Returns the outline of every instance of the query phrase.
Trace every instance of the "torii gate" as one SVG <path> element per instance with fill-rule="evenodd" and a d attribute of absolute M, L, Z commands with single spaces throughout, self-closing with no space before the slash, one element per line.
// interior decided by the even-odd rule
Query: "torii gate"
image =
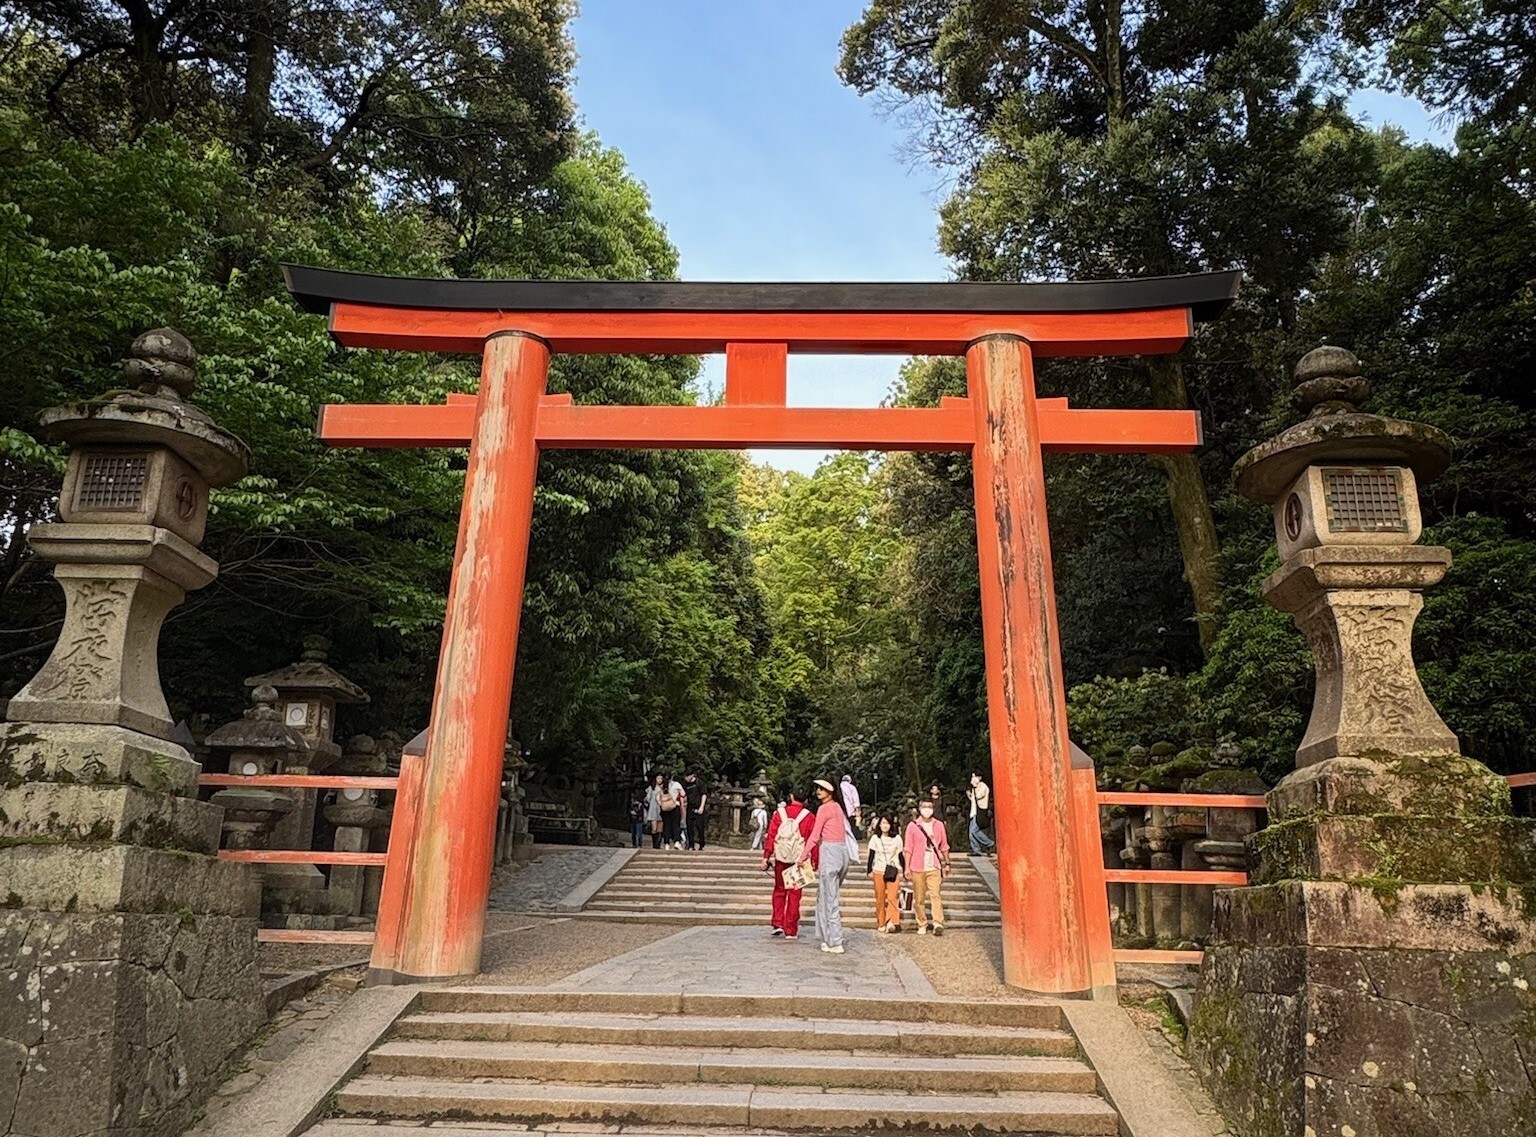
<path fill-rule="evenodd" d="M 401 278 L 284 265 L 286 285 L 307 310 L 328 314 L 331 335 L 346 346 L 482 354 L 479 395 L 449 397 L 445 406 L 333 405 L 322 408 L 318 434 L 329 445 L 366 447 L 469 446 L 466 483 L 421 783 L 413 817 L 395 819 L 412 837 L 387 863 L 371 977 L 400 982 L 470 976 L 479 968 L 539 450 L 543 448 L 798 448 L 971 451 L 973 464 L 1006 981 L 1045 994 L 1083 994 L 1113 981 L 1103 889 L 1083 887 L 1100 854 L 1074 819 L 1095 806 L 1074 799 L 1045 497 L 1043 451 L 1184 452 L 1202 443 L 1198 411 L 1080 409 L 1036 396 L 1032 361 L 1037 357 L 1129 355 L 1178 352 L 1198 321 L 1216 318 L 1237 294 L 1240 272 L 1058 284 L 852 284 L 461 280 Z M 937 408 L 822 409 L 785 406 L 788 352 L 965 355 L 969 397 L 943 399 Z M 723 406 L 597 406 L 544 391 L 552 353 L 723 353 L 727 360 Z"/>

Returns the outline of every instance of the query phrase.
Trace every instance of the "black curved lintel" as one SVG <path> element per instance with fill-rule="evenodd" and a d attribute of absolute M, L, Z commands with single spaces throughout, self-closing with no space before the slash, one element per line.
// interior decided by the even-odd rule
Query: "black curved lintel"
<path fill-rule="evenodd" d="M 551 280 L 494 280 L 389 276 L 283 264 L 286 287 L 306 311 L 327 315 L 333 301 L 401 308 L 506 311 L 939 312 L 985 314 L 1100 312 L 1185 308 L 1200 322 L 1217 319 L 1235 298 L 1243 277 L 1241 270 L 1171 276 L 1047 283 L 723 282 Z"/>

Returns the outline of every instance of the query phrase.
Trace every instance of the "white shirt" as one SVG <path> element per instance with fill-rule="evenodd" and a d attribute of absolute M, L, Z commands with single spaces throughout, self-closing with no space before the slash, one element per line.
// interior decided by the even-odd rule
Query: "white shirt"
<path fill-rule="evenodd" d="M 979 809 L 984 810 L 989 808 L 990 790 L 986 783 L 983 781 L 978 783 L 968 794 L 971 800 L 970 809 L 970 817 L 974 819 L 977 815 Z"/>
<path fill-rule="evenodd" d="M 887 865 L 899 868 L 902 849 L 902 840 L 895 836 L 871 836 L 869 840 L 869 849 L 874 855 L 873 864 L 870 871 L 878 874 L 882 873 Z"/>
<path fill-rule="evenodd" d="M 860 809 L 860 799 L 858 791 L 851 781 L 843 781 L 840 785 L 841 797 L 847 813 L 851 815 Z"/>

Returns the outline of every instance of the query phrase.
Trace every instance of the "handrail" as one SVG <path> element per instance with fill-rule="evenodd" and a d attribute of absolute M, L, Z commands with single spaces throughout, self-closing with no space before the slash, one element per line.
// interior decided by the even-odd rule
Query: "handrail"
<path fill-rule="evenodd" d="M 343 865 L 383 866 L 387 863 L 388 853 L 282 849 L 237 850 L 233 849 L 221 849 L 218 855 L 221 860 L 251 863 L 283 864 Z"/>
<path fill-rule="evenodd" d="M 1125 805 L 1176 806 L 1203 808 L 1247 808 L 1266 809 L 1266 798 L 1261 795 L 1211 794 L 1144 791 L 1099 791 L 1096 796 L 1099 804 L 1107 806 Z"/>
<path fill-rule="evenodd" d="M 332 775 L 252 775 L 202 774 L 198 780 L 200 786 L 289 788 L 308 789 L 368 789 L 386 791 L 398 789 L 399 778 L 394 776 Z"/>

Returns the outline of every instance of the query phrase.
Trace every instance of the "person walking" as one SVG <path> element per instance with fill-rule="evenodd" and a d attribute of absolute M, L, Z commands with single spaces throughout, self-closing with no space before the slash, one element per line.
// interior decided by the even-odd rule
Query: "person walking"
<path fill-rule="evenodd" d="M 754 798 L 750 818 L 752 835 L 750 849 L 759 850 L 763 848 L 768 826 L 768 813 L 761 798 Z"/>
<path fill-rule="evenodd" d="M 660 802 L 666 791 L 666 780 L 664 774 L 658 773 L 654 776 L 653 784 L 647 789 L 646 800 L 646 823 L 651 835 L 652 849 L 661 849 L 663 839 L 663 821 Z"/>
<path fill-rule="evenodd" d="M 685 775 L 684 790 L 687 813 L 686 827 L 688 849 L 702 851 L 705 847 L 708 800 L 709 796 L 702 782 L 698 780 L 696 773 L 691 771 Z"/>
<path fill-rule="evenodd" d="M 871 823 L 866 868 L 875 890 L 877 932 L 896 933 L 900 931 L 901 920 L 898 902 L 898 896 L 905 863 L 905 853 L 895 819 L 888 815 L 875 815 Z"/>
<path fill-rule="evenodd" d="M 862 827 L 860 795 L 852 780 L 851 775 L 845 773 L 842 778 L 839 791 L 846 816 L 853 821 L 856 830 Z"/>
<path fill-rule="evenodd" d="M 831 782 L 819 778 L 814 784 L 818 805 L 812 830 L 807 838 L 804 860 L 815 866 L 818 889 L 816 908 L 816 928 L 822 951 L 841 954 L 845 951 L 840 902 L 840 893 L 851 864 L 857 857 L 857 845 L 850 854 L 851 831 L 846 813 Z"/>
<path fill-rule="evenodd" d="M 668 849 L 682 850 L 681 828 L 684 804 L 684 790 L 681 783 L 669 776 L 667 780 L 665 789 L 658 798 L 663 829 L 662 846 Z"/>
<path fill-rule="evenodd" d="M 944 823 L 935 816 L 935 804 L 930 800 L 919 801 L 919 816 L 907 826 L 904 844 L 906 878 L 914 884 L 913 908 L 919 936 L 927 933 L 924 908 L 926 899 L 930 909 L 933 934 L 943 935 L 944 917 L 941 893 L 942 880 L 949 872 L 950 847 Z"/>
<path fill-rule="evenodd" d="M 647 806 L 639 795 L 633 797 L 629 806 L 629 812 L 632 846 L 637 849 L 641 847 L 643 835 L 646 823 Z"/>
<path fill-rule="evenodd" d="M 993 853 L 996 847 L 994 839 L 988 832 L 993 826 L 993 816 L 990 789 L 978 772 L 972 772 L 970 779 L 971 787 L 967 792 L 970 810 L 969 832 L 968 832 L 971 856 L 980 856 Z"/>
<path fill-rule="evenodd" d="M 797 940 L 803 889 L 785 887 L 784 871 L 800 864 L 805 856 L 805 841 L 814 823 L 814 815 L 801 803 L 798 791 L 790 790 L 767 823 L 764 857 L 764 871 L 772 871 L 774 878 L 772 924 L 772 936 Z"/>

